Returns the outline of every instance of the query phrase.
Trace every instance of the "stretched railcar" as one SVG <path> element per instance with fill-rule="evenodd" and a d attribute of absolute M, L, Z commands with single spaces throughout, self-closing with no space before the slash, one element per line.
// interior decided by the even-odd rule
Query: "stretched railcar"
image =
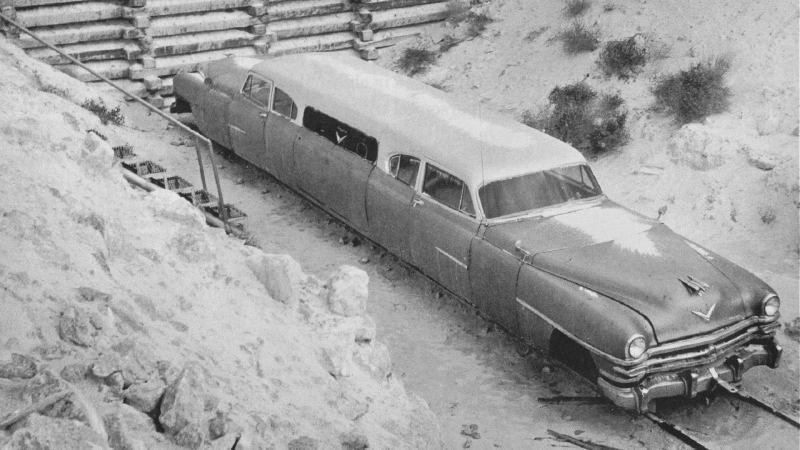
<path fill-rule="evenodd" d="M 753 366 L 778 367 L 782 350 L 776 339 L 780 304 L 776 292 L 751 273 L 670 230 L 667 226 L 625 208 L 606 198 L 583 155 L 565 143 L 502 116 L 462 106 L 439 90 L 346 55 L 304 54 L 265 59 L 230 58 L 210 63 L 199 72 L 179 74 L 175 79 L 176 111 L 192 111 L 202 133 L 259 167 L 414 266 L 472 304 L 526 344 L 537 346 L 570 362 L 596 381 L 609 399 L 620 406 L 646 412 L 658 397 L 693 396 L 713 388 L 718 379 L 736 383 Z"/>

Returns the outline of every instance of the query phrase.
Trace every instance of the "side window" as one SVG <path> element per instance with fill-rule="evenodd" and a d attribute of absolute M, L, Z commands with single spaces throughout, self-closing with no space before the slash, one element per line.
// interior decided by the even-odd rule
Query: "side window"
<path fill-rule="evenodd" d="M 400 181 L 412 187 L 415 186 L 420 164 L 419 159 L 406 155 L 395 155 L 390 158 L 389 164 L 389 168 L 391 175 Z"/>
<path fill-rule="evenodd" d="M 242 89 L 242 93 L 251 100 L 262 106 L 268 107 L 271 93 L 272 83 L 267 80 L 249 75 Z"/>
<path fill-rule="evenodd" d="M 295 119 L 297 115 L 297 107 L 290 96 L 278 87 L 275 88 L 272 110 L 277 113 L 291 119 Z"/>
<path fill-rule="evenodd" d="M 303 126 L 308 129 L 325 138 L 338 146 L 356 154 L 363 158 L 373 163 L 377 160 L 378 143 L 376 139 L 351 126 L 315 109 L 307 106 L 304 111 L 303 120 Z"/>
<path fill-rule="evenodd" d="M 426 164 L 423 192 L 429 195 L 441 203 L 451 208 L 462 212 L 470 216 L 474 216 L 474 209 L 470 195 L 469 190 L 462 180 L 430 164 Z"/>

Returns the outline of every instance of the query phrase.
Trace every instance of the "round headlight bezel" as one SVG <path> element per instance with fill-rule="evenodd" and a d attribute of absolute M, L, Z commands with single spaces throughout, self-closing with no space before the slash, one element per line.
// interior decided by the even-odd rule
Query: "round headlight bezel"
<path fill-rule="evenodd" d="M 637 359 L 643 356 L 647 351 L 647 343 L 645 338 L 640 334 L 635 334 L 630 337 L 626 343 L 625 349 L 625 353 L 628 359 Z"/>
<path fill-rule="evenodd" d="M 778 317 L 781 303 L 779 298 L 775 293 L 771 293 L 766 295 L 762 301 L 761 310 L 761 314 L 766 317 L 770 318 L 774 318 Z"/>

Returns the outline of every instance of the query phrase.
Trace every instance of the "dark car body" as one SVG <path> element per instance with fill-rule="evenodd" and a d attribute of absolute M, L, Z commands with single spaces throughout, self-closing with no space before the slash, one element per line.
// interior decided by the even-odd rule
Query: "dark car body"
<path fill-rule="evenodd" d="M 548 351 L 555 341 L 568 341 L 591 362 L 600 388 L 615 404 L 645 412 L 653 399 L 674 396 L 692 397 L 713 387 L 717 379 L 738 383 L 746 370 L 758 365 L 777 367 L 782 350 L 775 340 L 778 318 L 776 292 L 751 273 L 677 234 L 664 225 L 618 205 L 603 195 L 583 157 L 567 144 L 508 119 L 483 112 L 473 113 L 433 88 L 345 55 L 307 54 L 266 59 L 230 58 L 208 64 L 198 73 L 182 73 L 175 78 L 176 112 L 191 110 L 202 133 L 239 154 L 416 267 L 524 341 Z"/>

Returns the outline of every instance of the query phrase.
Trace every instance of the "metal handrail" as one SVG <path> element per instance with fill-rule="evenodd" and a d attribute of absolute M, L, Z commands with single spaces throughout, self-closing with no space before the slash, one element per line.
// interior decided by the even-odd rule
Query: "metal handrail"
<path fill-rule="evenodd" d="M 198 143 L 202 142 L 208 150 L 209 160 L 211 164 L 217 190 L 219 214 L 226 232 L 230 231 L 216 164 L 213 155 L 213 148 L 210 140 L 159 109 L 138 96 L 126 90 L 109 79 L 98 73 L 77 59 L 55 46 L 47 42 L 26 27 L 0 12 L 0 18 L 66 58 L 96 77 L 144 106 L 169 122 L 195 137 L 195 146 L 203 189 L 208 192 L 200 149 Z"/>

